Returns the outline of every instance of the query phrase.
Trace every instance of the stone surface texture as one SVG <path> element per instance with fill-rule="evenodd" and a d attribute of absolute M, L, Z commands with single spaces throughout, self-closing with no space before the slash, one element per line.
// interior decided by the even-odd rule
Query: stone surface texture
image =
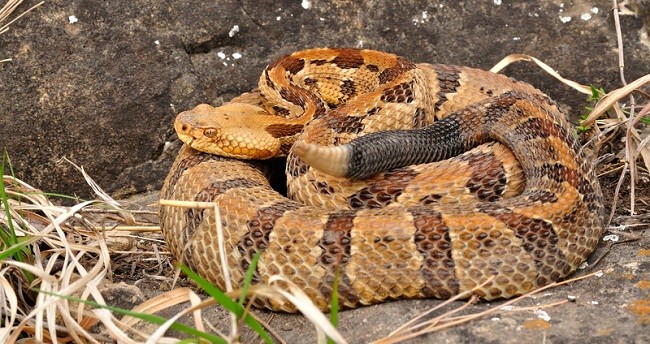
<path fill-rule="evenodd" d="M 79 172 L 61 159 L 66 158 L 81 166 L 107 191 L 119 197 L 158 189 L 179 146 L 170 124 L 177 113 L 201 103 L 219 104 L 254 87 L 263 68 L 279 56 L 300 49 L 325 46 L 370 48 L 398 53 L 414 61 L 465 65 L 489 69 L 509 53 L 524 53 L 540 58 L 566 78 L 611 90 L 620 87 L 616 36 L 610 1 L 344 1 L 290 0 L 144 1 L 51 0 L 12 25 L 9 31 L 0 36 L 1 58 L 12 57 L 13 61 L 0 64 L 0 146 L 6 147 L 18 177 L 45 191 L 90 197 L 92 192 Z M 540 324 L 533 310 L 500 314 L 418 339 L 413 342 L 468 343 L 567 343 L 633 343 L 650 342 L 650 289 L 648 238 L 626 246 L 615 246 L 604 263 L 605 276 L 563 287 L 551 295 L 527 302 L 527 307 L 554 297 L 578 294 L 577 302 L 546 310 L 551 318 Z M 340 329 L 351 343 L 361 343 L 382 337 L 437 300 L 395 302 L 342 313 Z M 629 82 L 650 72 L 650 0 L 627 0 L 622 22 L 626 78 Z M 531 83 L 549 94 L 576 118 L 584 111 L 585 96 L 561 84 L 532 64 L 519 63 L 504 70 L 506 74 Z M 271 324 L 291 343 L 313 342 L 315 334 L 306 319 L 293 315 L 276 315 Z M 27 9 L 38 1 L 26 0 L 19 9 Z"/>

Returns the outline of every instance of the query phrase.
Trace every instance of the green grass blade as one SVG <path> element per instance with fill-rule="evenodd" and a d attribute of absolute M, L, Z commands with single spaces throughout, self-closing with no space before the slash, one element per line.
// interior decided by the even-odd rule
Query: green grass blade
<path fill-rule="evenodd" d="M 187 267 L 182 265 L 180 267 L 181 271 L 198 284 L 206 293 L 212 297 L 227 310 L 233 313 L 240 319 L 245 315 L 245 308 L 233 300 L 220 290 L 201 277 L 196 273 Z M 253 330 L 258 333 L 263 340 L 267 343 L 273 343 L 271 338 L 260 323 L 250 315 L 248 314 L 244 317 L 244 322 Z"/>
<path fill-rule="evenodd" d="M 241 294 L 239 298 L 238 302 L 243 308 L 244 304 L 248 289 L 252 282 L 252 279 L 262 252 L 257 252 L 253 257 L 245 276 L 242 286 Z"/>
<path fill-rule="evenodd" d="M 28 195 L 40 195 L 52 198 L 54 197 L 67 200 L 75 201 L 75 203 L 80 203 L 88 201 L 89 200 L 78 198 L 80 197 L 50 192 L 44 192 L 40 191 L 38 192 L 26 192 L 23 194 Z"/>
<path fill-rule="evenodd" d="M 330 302 L 330 322 L 335 328 L 338 324 L 339 302 L 339 295 L 338 291 L 339 287 L 340 269 L 338 266 L 335 272 L 335 277 L 334 282 L 332 288 L 332 294 Z M 332 339 L 328 338 L 328 344 L 333 344 L 335 343 Z"/>
<path fill-rule="evenodd" d="M 6 192 L 6 186 L 4 180 L 5 168 L 8 158 L 7 152 L 5 150 L 2 162 L 0 165 L 0 197 L 7 221 L 8 231 L 8 235 L 3 235 L 2 239 L 6 246 L 12 246 L 18 243 L 17 238 L 15 234 L 15 228 L 13 223 L 8 200 L 8 196 Z"/>
<path fill-rule="evenodd" d="M 19 238 L 16 234 L 16 228 L 13 221 L 9 204 L 9 197 L 6 191 L 6 185 L 4 181 L 4 175 L 8 165 L 13 176 L 13 171 L 10 165 L 10 160 L 7 152 L 5 148 L 2 160 L 0 164 L 0 200 L 4 209 L 5 216 L 7 224 L 7 232 L 0 227 L 0 240 L 2 240 L 3 248 L 10 248 L 2 253 L 11 252 L 11 254 L 2 259 L 10 257 L 19 262 L 28 263 L 32 255 L 31 248 L 27 245 L 19 245 L 21 241 L 24 242 L 30 242 Z M 30 283 L 34 280 L 34 276 L 27 271 L 22 270 L 23 274 L 27 281 Z"/>
<path fill-rule="evenodd" d="M 19 242 L 9 247 L 5 250 L 1 252 L 0 253 L 0 261 L 6 260 L 7 259 L 11 257 L 15 257 L 19 252 L 23 252 L 32 244 L 37 240 L 34 238 L 29 238 L 29 239 Z"/>

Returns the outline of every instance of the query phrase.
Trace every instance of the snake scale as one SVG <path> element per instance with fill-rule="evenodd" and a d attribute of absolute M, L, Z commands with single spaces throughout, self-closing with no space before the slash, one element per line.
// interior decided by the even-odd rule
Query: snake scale
<path fill-rule="evenodd" d="M 234 285 L 240 285 L 256 251 L 262 253 L 254 275 L 254 282 L 267 282 L 275 274 L 299 286 L 322 309 L 328 309 L 335 277 L 341 306 L 350 308 L 402 298 L 447 298 L 469 290 L 485 299 L 505 298 L 525 293 L 571 274 L 595 248 L 602 233 L 602 196 L 591 159 L 580 146 L 568 121 L 550 98 L 532 86 L 498 74 L 466 67 L 412 62 L 390 53 L 352 49 L 311 49 L 288 54 L 268 66 L 261 75 L 257 89 L 217 108 L 204 104 L 178 115 L 174 127 L 184 143 L 160 192 L 163 199 L 215 202 L 220 208 L 226 254 Z M 160 206 L 160 219 L 164 236 L 174 256 L 212 282 L 224 288 L 213 210 Z M 286 155 L 287 197 L 269 185 L 264 159 Z M 280 298 L 256 298 L 255 305 L 275 310 L 294 312 L 294 306 Z"/>

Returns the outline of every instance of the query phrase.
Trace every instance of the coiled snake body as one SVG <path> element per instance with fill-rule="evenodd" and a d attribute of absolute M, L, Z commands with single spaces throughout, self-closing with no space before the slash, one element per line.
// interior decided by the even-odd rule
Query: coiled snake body
<path fill-rule="evenodd" d="M 471 290 L 486 299 L 504 298 L 525 293 L 571 274 L 596 246 L 604 228 L 601 222 L 602 196 L 591 162 L 579 145 L 562 113 L 548 97 L 529 85 L 504 76 L 465 67 L 413 63 L 395 55 L 375 51 L 350 49 L 312 49 L 289 54 L 264 69 L 257 90 L 216 108 L 203 104 L 178 116 L 174 127 L 185 144 L 179 153 L 161 191 L 161 198 L 217 202 L 224 230 L 226 254 L 234 283 L 241 283 L 254 253 L 262 252 L 253 280 L 263 282 L 278 274 L 300 286 L 319 307 L 327 310 L 335 277 L 342 306 L 351 308 L 399 298 L 447 297 Z M 210 281 L 224 287 L 213 211 L 162 206 L 159 213 L 164 236 L 175 256 Z M 262 162 L 241 159 L 262 159 L 287 154 L 288 198 L 270 188 Z M 281 299 L 256 299 L 258 306 L 293 312 L 296 308 Z M 493 275 L 493 281 L 476 288 Z"/>

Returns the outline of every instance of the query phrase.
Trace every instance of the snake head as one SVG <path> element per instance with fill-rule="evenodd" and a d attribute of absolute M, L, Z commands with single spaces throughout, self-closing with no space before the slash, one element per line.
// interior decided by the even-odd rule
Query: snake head
<path fill-rule="evenodd" d="M 266 130 L 265 120 L 270 115 L 262 108 L 255 105 L 243 103 L 228 103 L 218 107 L 205 104 L 198 105 L 194 109 L 182 112 L 175 118 L 174 127 L 179 139 L 191 147 L 197 150 L 222 156 L 243 159 L 267 159 L 278 155 L 281 148 L 281 143 L 279 139 L 269 134 Z"/>

